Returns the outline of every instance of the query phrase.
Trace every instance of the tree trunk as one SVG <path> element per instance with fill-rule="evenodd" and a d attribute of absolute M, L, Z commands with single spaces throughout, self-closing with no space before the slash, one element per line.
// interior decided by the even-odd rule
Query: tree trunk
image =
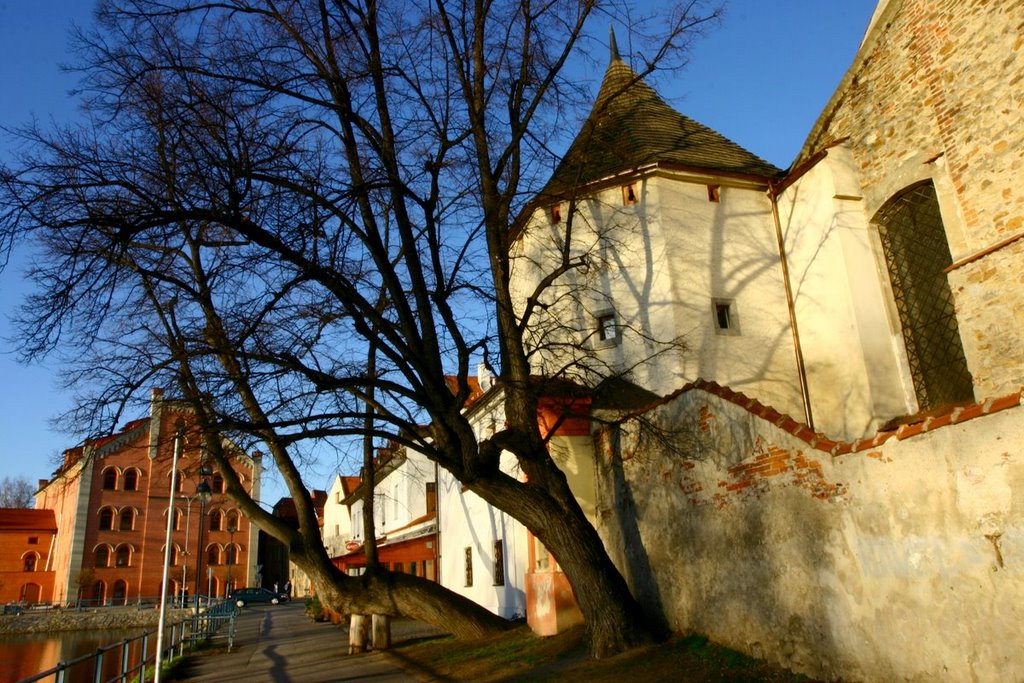
<path fill-rule="evenodd" d="M 330 564 L 323 565 L 313 560 L 296 558 L 296 562 L 317 586 L 317 593 L 322 603 L 337 612 L 345 614 L 378 615 L 390 617 L 405 616 L 433 625 L 459 638 L 476 638 L 497 634 L 509 628 L 509 622 L 470 600 L 426 579 L 405 574 L 382 571 L 371 572 L 359 577 L 348 576 Z"/>
<path fill-rule="evenodd" d="M 563 474 L 552 464 L 545 476 L 545 485 L 502 482 L 495 480 L 482 481 L 469 488 L 524 523 L 552 554 L 571 583 L 578 604 L 584 618 L 592 655 L 597 658 L 609 656 L 639 645 L 661 639 L 666 635 L 661 627 L 649 618 L 633 596 L 624 578 L 610 558 L 596 530 L 588 520 L 573 495 Z M 511 487 L 519 489 L 512 495 Z"/>

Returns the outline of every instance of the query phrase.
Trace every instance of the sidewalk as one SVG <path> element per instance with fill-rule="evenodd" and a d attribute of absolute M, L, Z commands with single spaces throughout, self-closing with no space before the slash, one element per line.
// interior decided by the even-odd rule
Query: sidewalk
<path fill-rule="evenodd" d="M 298 601 L 284 605 L 248 607 L 239 611 L 234 647 L 230 653 L 193 656 L 177 671 L 174 680 L 219 683 L 237 681 L 251 683 L 310 683 L 370 680 L 382 683 L 417 681 L 415 677 L 407 673 L 388 655 L 378 652 L 351 656 L 347 654 L 347 629 L 342 626 L 311 621 L 303 612 L 302 602 Z M 393 630 L 393 640 L 436 634 L 436 630 L 423 625 L 402 623 Z"/>

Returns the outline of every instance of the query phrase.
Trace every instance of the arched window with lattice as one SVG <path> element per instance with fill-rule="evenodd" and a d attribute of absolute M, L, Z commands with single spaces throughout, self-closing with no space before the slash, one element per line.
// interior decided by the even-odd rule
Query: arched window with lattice
<path fill-rule="evenodd" d="M 924 410 L 954 403 L 973 400 L 973 385 L 960 338 L 953 297 L 945 270 L 952 260 L 934 186 L 930 181 L 909 188 L 892 198 L 878 211 L 873 222 L 877 227 L 887 267 L 919 409 Z"/>

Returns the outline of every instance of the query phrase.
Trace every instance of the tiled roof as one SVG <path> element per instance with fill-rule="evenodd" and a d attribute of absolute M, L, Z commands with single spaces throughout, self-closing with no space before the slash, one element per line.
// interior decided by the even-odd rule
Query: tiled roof
<path fill-rule="evenodd" d="M 557 195 L 584 184 L 655 163 L 734 174 L 774 177 L 781 171 L 713 130 L 675 111 L 619 57 L 613 41 L 612 58 L 591 113 L 542 194 Z"/>
<path fill-rule="evenodd" d="M 739 406 L 748 412 L 774 425 L 780 429 L 803 441 L 813 448 L 836 456 L 865 451 L 879 447 L 891 438 L 903 440 L 920 434 L 1005 410 L 1021 405 L 1024 390 L 966 405 L 951 405 L 924 415 L 912 416 L 895 428 L 882 427 L 876 434 L 849 442 L 834 440 L 814 431 L 799 421 L 741 393 L 707 380 L 700 379 L 688 384 L 662 400 L 696 389 L 715 395 Z"/>
<path fill-rule="evenodd" d="M 470 390 L 463 407 L 468 408 L 485 394 L 481 388 L 477 377 L 473 376 L 467 376 L 466 381 Z M 452 375 L 446 375 L 445 380 L 446 384 L 453 395 L 458 393 L 459 388 L 459 377 Z"/>
<path fill-rule="evenodd" d="M 54 510 L 48 509 L 0 508 L 0 531 L 49 531 L 56 532 L 57 528 Z"/>
<path fill-rule="evenodd" d="M 343 497 L 347 497 L 349 495 L 358 487 L 361 480 L 358 476 L 341 476 L 342 491 Z"/>

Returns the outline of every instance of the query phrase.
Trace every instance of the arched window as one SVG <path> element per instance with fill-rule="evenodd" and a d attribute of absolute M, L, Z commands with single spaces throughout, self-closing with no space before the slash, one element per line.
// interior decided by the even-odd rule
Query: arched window
<path fill-rule="evenodd" d="M 95 549 L 95 566 L 100 568 L 109 566 L 110 562 L 110 551 L 109 547 L 105 545 L 101 545 Z"/>
<path fill-rule="evenodd" d="M 214 510 L 210 512 L 209 523 L 209 529 L 212 531 L 220 531 L 223 527 L 223 516 L 220 510 Z"/>
<path fill-rule="evenodd" d="M 102 488 L 105 490 L 116 490 L 117 472 L 115 468 L 111 467 L 104 470 L 103 473 Z"/>
<path fill-rule="evenodd" d="M 134 509 L 129 507 L 121 511 L 120 516 L 119 530 L 124 531 L 129 531 L 134 529 L 135 513 Z"/>
<path fill-rule="evenodd" d="M 211 487 L 212 493 L 224 493 L 224 481 L 222 476 L 218 472 L 212 476 Z"/>
<path fill-rule="evenodd" d="M 226 550 L 226 563 L 229 565 L 237 565 L 237 546 L 229 544 Z"/>
<path fill-rule="evenodd" d="M 130 566 L 131 552 L 130 546 L 122 545 L 116 550 L 115 557 L 115 567 L 126 567 Z"/>
<path fill-rule="evenodd" d="M 23 557 L 23 572 L 35 572 L 38 560 L 38 555 L 34 552 L 28 552 Z"/>
<path fill-rule="evenodd" d="M 171 566 L 175 566 L 179 564 L 179 549 L 176 545 L 172 545 L 170 549 L 169 563 Z"/>
<path fill-rule="evenodd" d="M 93 593 L 94 604 L 103 604 L 106 599 L 106 584 L 102 581 L 98 581 L 94 584 Z"/>
<path fill-rule="evenodd" d="M 234 529 L 237 531 L 239 528 L 239 516 L 237 511 L 229 511 L 226 516 L 226 524 L 228 529 Z"/>
<path fill-rule="evenodd" d="M 127 601 L 127 584 L 124 580 L 115 581 L 113 588 L 113 603 L 124 605 Z"/>
<path fill-rule="evenodd" d="M 128 491 L 136 491 L 138 487 L 138 471 L 133 468 L 130 468 L 124 473 L 123 490 Z"/>
<path fill-rule="evenodd" d="M 890 200 L 876 215 L 875 219 L 887 266 L 919 409 L 924 410 L 956 402 L 973 400 L 973 382 L 969 372 L 959 333 L 953 297 L 945 270 L 952 262 L 935 190 L 931 181 L 911 188 Z"/>
<path fill-rule="evenodd" d="M 220 548 L 216 545 L 212 545 L 208 549 L 207 564 L 211 566 L 220 565 Z"/>
<path fill-rule="evenodd" d="M 113 530 L 113 520 L 114 514 L 112 508 L 104 508 L 100 510 L 99 517 L 99 530 Z"/>
<path fill-rule="evenodd" d="M 182 517 L 180 509 L 175 508 L 173 512 L 173 530 L 181 530 L 182 526 L 181 521 L 182 523 L 181 517 Z"/>

